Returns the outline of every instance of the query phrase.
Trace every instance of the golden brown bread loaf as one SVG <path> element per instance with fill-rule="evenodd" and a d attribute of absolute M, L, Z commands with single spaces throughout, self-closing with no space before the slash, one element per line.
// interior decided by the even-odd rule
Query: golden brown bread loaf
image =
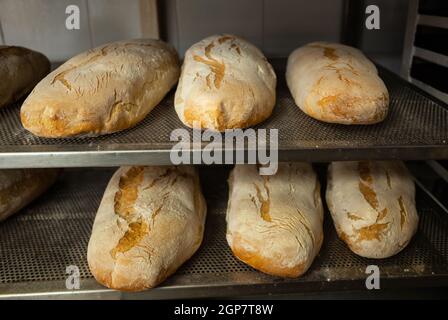
<path fill-rule="evenodd" d="M 23 97 L 32 90 L 37 83 L 46 75 L 50 72 L 50 62 L 43 54 L 26 48 L 13 46 L 0 46 L 0 107 L 2 107 L 15 102 Z"/>
<path fill-rule="evenodd" d="M 329 166 L 326 199 L 331 214 L 339 237 L 347 244 L 354 253 L 367 258 L 386 258 L 398 253 L 408 244 L 418 227 L 418 217 L 415 202 L 415 188 L 413 180 L 402 161 L 361 161 L 359 162 L 334 162 Z"/>
<path fill-rule="evenodd" d="M 297 49 L 291 53 L 288 59 L 286 75 L 287 84 L 296 103 L 300 109 L 313 118 L 326 122 L 345 124 L 372 124 L 384 120 L 388 112 L 389 97 L 387 89 L 377 72 L 375 65 L 362 54 L 359 50 L 345 45 L 323 42 L 314 42 Z"/>
<path fill-rule="evenodd" d="M 153 166 L 151 167 L 122 167 L 114 174 L 107 187 L 96 216 L 89 243 L 87 256 L 90 269 L 97 281 L 110 288 L 128 291 L 136 291 L 154 287 L 163 281 L 176 270 L 196 252 L 202 242 L 206 212 L 206 205 L 200 189 L 199 178 L 193 166 Z"/>
<path fill-rule="evenodd" d="M 58 169 L 10 169 L 6 170 L 0 170 L 0 222 L 17 212 L 48 189 L 56 180 L 58 172 Z"/>
<path fill-rule="evenodd" d="M 229 199 L 227 211 L 227 241 L 235 256 L 252 267 L 269 274 L 286 277 L 297 277 L 306 272 L 319 252 L 323 239 L 323 210 L 320 194 L 320 185 L 310 164 L 306 163 L 279 163 L 278 172 L 272 176 L 260 176 L 256 165 L 236 165 L 229 178 Z"/>
<path fill-rule="evenodd" d="M 180 70 L 177 54 L 171 46 L 159 40 L 132 40 L 111 43 L 80 54 L 69 60 L 51 73 L 39 83 L 23 104 L 21 111 L 21 120 L 24 127 L 35 135 L 46 137 L 65 137 L 81 135 L 94 136 L 111 133 L 132 127 L 140 121 L 155 107 L 178 80 Z"/>
<path fill-rule="evenodd" d="M 229 129 L 250 127 L 265 120 L 271 115 L 276 99 L 276 76 L 272 68 L 260 50 L 248 42 L 238 37 L 231 35 L 214 35 L 200 41 L 187 50 L 175 96 L 175 109 L 181 121 L 189 127 L 197 126 L 203 129 L 211 129 L 217 131 L 223 131 Z"/>

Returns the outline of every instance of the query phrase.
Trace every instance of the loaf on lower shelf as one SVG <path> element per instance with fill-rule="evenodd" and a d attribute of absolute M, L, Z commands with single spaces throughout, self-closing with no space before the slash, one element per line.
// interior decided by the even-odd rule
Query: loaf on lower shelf
<path fill-rule="evenodd" d="M 0 170 L 0 221 L 4 220 L 24 207 L 48 189 L 56 180 L 58 173 L 58 169 L 8 169 L 6 170 Z"/>
<path fill-rule="evenodd" d="M 110 288 L 128 291 L 138 291 L 156 286 L 173 273 L 196 252 L 202 242 L 206 213 L 206 205 L 200 187 L 199 178 L 194 168 L 190 166 L 153 166 L 149 167 L 122 167 L 114 174 L 107 187 L 96 216 L 89 243 L 87 256 L 90 269 L 97 281 Z"/>
<path fill-rule="evenodd" d="M 278 172 L 272 176 L 260 176 L 256 165 L 236 165 L 229 178 L 229 199 L 227 211 L 227 241 L 234 254 L 237 258 L 258 270 L 272 275 L 288 277 L 298 277 L 307 271 L 320 249 L 323 239 L 323 210 L 320 193 L 320 185 L 310 163 L 279 163 Z"/>
<path fill-rule="evenodd" d="M 345 242 L 354 253 L 367 258 L 386 258 L 396 254 L 405 248 L 417 230 L 419 220 L 416 209 L 415 198 L 415 188 L 413 180 L 404 163 L 397 161 L 361 161 L 359 162 L 332 162 L 328 170 L 328 180 L 326 196 L 327 203 L 339 237 Z"/>

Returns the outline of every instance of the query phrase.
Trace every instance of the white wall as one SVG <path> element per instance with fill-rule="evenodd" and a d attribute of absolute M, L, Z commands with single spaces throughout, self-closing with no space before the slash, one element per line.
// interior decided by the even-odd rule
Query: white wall
<path fill-rule="evenodd" d="M 155 0 L 0 0 L 0 22 L 3 32 L 3 42 L 8 45 L 16 45 L 23 46 L 40 51 L 47 55 L 51 61 L 63 61 L 78 53 L 107 42 L 124 39 L 158 36 L 157 30 L 153 31 L 148 30 L 147 24 L 143 23 L 141 17 L 148 17 L 147 20 L 156 19 L 156 9 L 147 9 L 155 6 Z M 81 23 L 80 30 L 67 30 L 65 26 L 66 15 L 65 10 L 69 4 L 77 5 L 80 10 L 80 17 Z"/>
<path fill-rule="evenodd" d="M 161 23 L 164 27 L 166 39 L 177 48 L 181 56 L 194 43 L 209 35 L 226 32 L 242 36 L 256 45 L 269 57 L 285 57 L 296 48 L 306 43 L 319 40 L 338 42 L 342 41 L 342 26 L 347 0 L 189 0 L 163 0 L 164 11 Z M 360 28 L 359 46 L 371 58 L 395 72 L 399 71 L 405 31 L 408 0 L 357 0 L 359 5 L 361 18 L 367 17 L 364 10 L 368 4 L 375 4 L 379 6 L 381 13 L 381 30 L 367 30 L 364 25 L 364 20 L 355 28 Z M 347 17 L 354 22 L 359 21 L 354 17 Z"/>
<path fill-rule="evenodd" d="M 181 55 L 194 43 L 209 35 L 226 32 L 242 36 L 260 48 L 269 56 L 283 56 L 298 46 L 310 41 L 319 40 L 340 41 L 343 0 L 216 0 L 165 0 L 165 21 L 167 40 L 175 46 Z"/>
<path fill-rule="evenodd" d="M 159 0 L 164 9 L 161 23 L 164 27 L 165 38 L 176 47 L 181 55 L 194 43 L 207 36 L 217 33 L 233 33 L 244 37 L 259 47 L 268 57 L 286 56 L 295 48 L 308 42 L 318 40 L 341 41 L 341 34 L 343 11 L 345 0 Z M 0 29 L 0 41 L 10 45 L 20 45 L 44 52 L 53 61 L 62 61 L 86 49 L 111 41 L 123 39 L 158 36 L 156 0 L 0 0 L 0 23 L 3 30 L 4 40 Z M 360 0 L 363 7 L 374 2 L 381 7 L 381 30 L 369 31 L 362 29 L 361 49 L 374 58 L 386 56 L 386 62 L 390 60 L 390 54 L 400 60 L 407 12 L 407 0 Z M 77 4 L 81 11 L 81 30 L 71 31 L 65 29 L 65 9 L 68 4 Z M 401 61 L 392 61 L 394 65 Z"/>

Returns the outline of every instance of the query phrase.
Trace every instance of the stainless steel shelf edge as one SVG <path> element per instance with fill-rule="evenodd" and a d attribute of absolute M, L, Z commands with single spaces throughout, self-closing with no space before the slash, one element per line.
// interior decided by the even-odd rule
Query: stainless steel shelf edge
<path fill-rule="evenodd" d="M 418 21 L 416 22 L 420 25 L 423 25 L 441 28 L 445 28 L 444 29 L 448 28 L 448 17 L 438 16 L 423 15 L 419 15 Z"/>
<path fill-rule="evenodd" d="M 29 300 L 52 299 L 60 300 L 69 299 L 90 299 L 94 300 L 107 299 L 117 300 L 122 299 L 145 300 L 178 299 L 219 298 L 260 295 L 267 295 L 306 293 L 355 291 L 367 291 L 365 284 L 365 279 L 341 280 L 335 282 L 322 280 L 309 283 L 304 286 L 299 283 L 286 280 L 275 282 L 270 281 L 257 283 L 238 282 L 233 279 L 227 279 L 233 284 L 225 283 L 205 283 L 201 285 L 178 284 L 174 285 L 164 284 L 160 287 L 140 292 L 121 292 L 105 288 L 96 283 L 93 279 L 83 280 L 83 288 L 78 290 L 68 290 L 60 285 L 62 281 L 58 283 L 45 282 L 40 285 L 19 285 L 9 292 L 0 292 L 0 300 L 15 300 L 20 299 Z M 411 278 L 387 278 L 381 280 L 381 289 L 412 288 L 431 288 L 446 287 L 448 283 L 448 275 L 437 279 Z M 174 277 L 171 282 L 178 282 L 179 277 Z"/>
<path fill-rule="evenodd" d="M 426 60 L 443 66 L 448 68 L 448 56 L 431 51 L 423 48 L 417 47 L 415 47 L 415 52 L 414 54 L 415 56 Z"/>
<path fill-rule="evenodd" d="M 6 153 L 0 154 L 0 169 L 28 168 L 73 167 L 112 167 L 124 165 L 171 165 L 170 150 L 120 150 L 118 151 L 74 151 L 52 152 L 22 152 Z M 357 148 L 339 148 L 328 150 L 320 150 L 319 148 L 283 149 L 278 150 L 278 162 L 297 161 L 320 162 L 335 161 L 364 160 L 364 159 L 377 160 L 388 159 L 415 160 L 448 159 L 448 148 L 441 148 L 437 146 L 411 147 L 398 147 L 382 146 L 374 149 L 361 147 Z M 233 161 L 231 164 L 237 163 Z"/>
<path fill-rule="evenodd" d="M 68 290 L 65 286 L 65 281 L 51 281 L 28 283 L 16 283 L 14 286 L 7 288 L 0 286 L 0 299 L 8 300 L 9 299 L 88 299 L 122 299 L 122 293 L 118 291 L 107 289 L 97 284 L 95 280 L 91 279 L 86 279 L 81 282 L 81 288 L 79 289 Z"/>

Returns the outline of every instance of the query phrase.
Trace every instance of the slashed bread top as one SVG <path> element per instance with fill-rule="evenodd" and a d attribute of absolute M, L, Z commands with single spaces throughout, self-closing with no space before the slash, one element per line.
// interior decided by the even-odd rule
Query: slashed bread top
<path fill-rule="evenodd" d="M 176 92 L 175 103 L 176 110 L 182 122 L 189 126 L 193 126 L 193 122 L 197 121 L 201 127 L 214 129 L 220 131 L 225 129 L 246 127 L 263 120 L 271 114 L 275 101 L 276 76 L 272 68 L 260 50 L 250 43 L 236 36 L 225 34 L 211 36 L 195 44 L 187 50 L 178 87 Z"/>

